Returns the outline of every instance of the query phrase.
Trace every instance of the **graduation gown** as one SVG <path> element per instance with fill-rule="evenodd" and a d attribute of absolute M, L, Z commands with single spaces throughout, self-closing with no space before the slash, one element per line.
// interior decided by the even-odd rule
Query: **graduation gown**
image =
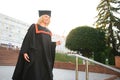
<path fill-rule="evenodd" d="M 20 52 L 19 53 L 18 59 L 12 78 L 14 80 L 53 80 L 53 74 L 52 72 L 54 63 L 55 55 L 55 50 L 56 44 L 55 42 L 51 42 L 51 33 L 48 29 L 37 24 L 32 24 L 28 30 L 26 35 L 23 41 Z M 28 62 L 24 59 L 23 55 L 24 53 L 28 53 L 30 60 L 30 62 Z"/>

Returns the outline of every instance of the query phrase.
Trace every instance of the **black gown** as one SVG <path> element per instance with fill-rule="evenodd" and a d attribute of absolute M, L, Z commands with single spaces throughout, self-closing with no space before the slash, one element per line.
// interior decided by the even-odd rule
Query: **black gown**
<path fill-rule="evenodd" d="M 23 41 L 20 52 L 19 53 L 18 59 L 12 78 L 14 80 L 53 80 L 53 74 L 52 72 L 54 64 L 55 54 L 55 50 L 56 44 L 55 42 L 51 42 L 51 33 L 48 29 L 37 24 L 32 24 L 28 30 L 28 31 Z M 28 62 L 24 59 L 23 55 L 24 53 L 28 53 L 30 60 L 30 62 Z"/>

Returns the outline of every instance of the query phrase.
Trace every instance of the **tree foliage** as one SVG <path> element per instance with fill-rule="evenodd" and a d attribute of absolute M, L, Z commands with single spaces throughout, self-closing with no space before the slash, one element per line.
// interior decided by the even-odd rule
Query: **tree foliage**
<path fill-rule="evenodd" d="M 120 13 L 120 0 L 101 0 L 100 4 L 97 6 L 98 13 L 97 18 L 98 18 L 95 24 L 96 24 L 97 29 L 98 27 L 104 30 L 105 30 L 106 36 L 106 38 L 107 46 L 112 48 L 112 53 L 115 55 L 120 55 L 120 53 L 118 51 L 120 47 L 120 18 L 118 17 Z"/>
<path fill-rule="evenodd" d="M 99 30 L 96 29 L 88 26 L 80 26 L 76 28 L 72 30 L 71 30 L 67 37 L 65 46 L 69 49 L 75 51 L 80 51 L 83 55 L 89 57 L 87 56 L 93 55 L 90 53 L 94 52 L 99 51 L 104 49 L 105 45 L 104 37 L 104 33 Z"/>

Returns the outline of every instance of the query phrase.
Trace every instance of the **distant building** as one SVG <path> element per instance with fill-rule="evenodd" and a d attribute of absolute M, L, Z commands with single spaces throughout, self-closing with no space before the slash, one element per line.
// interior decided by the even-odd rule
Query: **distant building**
<path fill-rule="evenodd" d="M 20 48 L 22 42 L 25 34 L 26 34 L 26 32 L 29 26 L 27 23 L 21 21 L 8 16 L 1 14 L 0 15 L 0 45 L 11 47 L 17 48 L 16 47 Z"/>
<path fill-rule="evenodd" d="M 29 28 L 30 25 L 24 22 L 13 18 L 2 14 L 0 14 L 0 46 L 11 48 L 16 48 L 14 49 L 19 48 L 20 48 L 23 40 L 28 28 Z M 66 38 L 64 36 L 60 36 L 56 34 L 53 34 L 52 39 L 54 41 L 60 40 L 62 43 L 61 45 L 56 47 L 57 52 L 61 52 L 63 53 L 68 51 L 69 50 L 65 48 L 65 42 Z"/>

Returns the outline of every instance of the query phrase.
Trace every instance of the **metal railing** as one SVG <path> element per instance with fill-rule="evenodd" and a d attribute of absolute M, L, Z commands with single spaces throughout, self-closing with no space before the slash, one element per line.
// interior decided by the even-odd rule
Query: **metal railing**
<path fill-rule="evenodd" d="M 96 64 L 100 65 L 107 68 L 117 72 L 120 73 L 120 69 L 114 68 L 112 67 L 101 63 L 88 58 L 82 56 L 77 54 L 67 54 L 70 56 L 75 56 L 76 58 L 76 80 L 78 80 L 78 58 L 82 58 L 80 59 L 85 60 L 85 64 L 86 66 L 85 70 L 86 74 L 86 80 L 89 80 L 88 69 L 88 61 L 93 63 Z"/>

